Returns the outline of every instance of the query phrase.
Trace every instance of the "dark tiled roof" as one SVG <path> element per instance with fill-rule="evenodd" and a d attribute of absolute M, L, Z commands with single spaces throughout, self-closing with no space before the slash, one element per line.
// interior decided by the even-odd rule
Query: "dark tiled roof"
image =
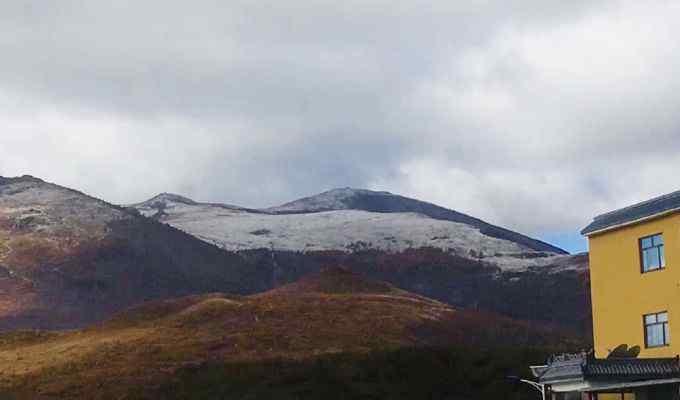
<path fill-rule="evenodd" d="M 553 358 L 546 366 L 535 367 L 531 369 L 541 383 L 552 383 L 576 380 L 630 380 L 653 379 L 680 378 L 680 358 L 632 358 L 610 359 L 595 359 L 585 354 L 575 354 Z"/>
<path fill-rule="evenodd" d="M 581 232 L 584 236 L 608 228 L 628 223 L 680 208 L 680 190 L 672 193 L 643 202 L 598 216 L 585 228 Z"/>
<path fill-rule="evenodd" d="M 556 362 L 556 361 L 551 362 L 543 371 L 540 371 L 539 377 L 541 382 L 552 382 L 570 380 L 578 379 L 579 380 L 583 380 L 584 376 L 584 369 L 585 359 L 577 358 L 569 360 Z"/>
<path fill-rule="evenodd" d="M 590 360 L 586 363 L 584 372 L 586 376 L 595 378 L 602 377 L 612 378 L 617 377 L 624 378 L 628 377 L 641 378 L 667 378 L 680 376 L 680 361 L 676 358 L 670 358 L 648 359 L 642 358 L 640 359 L 618 359 Z"/>

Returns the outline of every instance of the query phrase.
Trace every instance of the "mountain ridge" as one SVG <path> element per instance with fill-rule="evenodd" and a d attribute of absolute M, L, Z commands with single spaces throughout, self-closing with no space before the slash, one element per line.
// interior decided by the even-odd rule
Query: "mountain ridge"
<path fill-rule="evenodd" d="M 338 211 L 361 211 L 386 214 L 407 213 L 421 214 L 435 220 L 452 222 L 464 224 L 478 229 L 481 233 L 489 237 L 511 241 L 538 252 L 549 252 L 561 255 L 569 255 L 567 251 L 548 243 L 508 229 L 494 225 L 480 219 L 428 202 L 410 198 L 385 191 L 376 191 L 365 189 L 359 189 L 346 187 L 333 189 L 314 195 L 291 201 L 279 206 L 257 209 L 227 205 L 218 203 L 204 203 L 194 202 L 194 205 L 209 206 L 217 206 L 236 210 L 285 216 L 294 215 L 311 214 Z M 132 206 L 139 208 L 147 217 L 157 214 L 147 210 L 151 209 L 165 209 L 168 204 L 160 204 L 154 207 L 152 199 Z"/>
<path fill-rule="evenodd" d="M 350 209 L 357 209 L 376 212 L 415 212 L 423 214 L 435 219 L 464 223 L 479 228 L 481 232 L 492 237 L 511 240 L 524 245 L 537 251 L 548 251 L 560 254 L 570 254 L 566 251 L 549 243 L 494 225 L 475 217 L 428 202 L 382 191 L 374 191 L 363 189 L 353 189 L 352 195 L 344 200 Z"/>

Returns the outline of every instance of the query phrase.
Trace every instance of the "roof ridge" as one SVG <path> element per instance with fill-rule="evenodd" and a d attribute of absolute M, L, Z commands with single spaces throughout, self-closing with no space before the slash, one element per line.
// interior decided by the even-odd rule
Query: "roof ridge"
<path fill-rule="evenodd" d="M 592 234 L 601 232 L 619 227 L 637 223 L 659 216 L 680 211 L 680 190 L 669 193 L 622 208 L 618 209 L 596 216 L 589 225 L 582 230 L 581 234 L 588 236 Z"/>
<path fill-rule="evenodd" d="M 680 190 L 678 190 L 673 192 L 662 195 L 624 207 L 604 213 L 596 216 L 594 219 L 596 221 L 602 218 L 624 211 L 630 210 L 642 206 L 653 203 L 657 201 L 663 200 L 680 195 Z"/>

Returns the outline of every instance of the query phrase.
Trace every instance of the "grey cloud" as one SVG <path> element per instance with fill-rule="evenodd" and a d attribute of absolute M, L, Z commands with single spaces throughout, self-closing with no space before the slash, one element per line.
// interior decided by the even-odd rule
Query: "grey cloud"
<path fill-rule="evenodd" d="M 0 175 L 32 173 L 120 203 L 139 201 L 161 191 L 176 191 L 200 199 L 264 207 L 337 186 L 369 186 L 417 196 L 532 234 L 574 231 L 596 212 L 676 188 L 674 174 L 666 172 L 680 166 L 676 154 L 680 149 L 677 66 L 680 62 L 675 25 L 680 9 L 669 1 L 650 4 L 628 1 L 480 1 L 476 2 L 314 1 L 256 2 L 234 0 L 186 2 L 2 2 L 0 8 Z"/>

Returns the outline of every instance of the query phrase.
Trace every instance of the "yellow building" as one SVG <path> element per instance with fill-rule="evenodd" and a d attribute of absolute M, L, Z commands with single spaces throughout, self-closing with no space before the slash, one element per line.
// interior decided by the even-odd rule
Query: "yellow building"
<path fill-rule="evenodd" d="M 629 347 L 639 346 L 641 358 L 674 357 L 680 353 L 680 192 L 665 196 L 596 217 L 582 233 L 588 236 L 590 251 L 590 270 L 595 356 L 604 359 L 617 346 L 625 344 Z"/>
<path fill-rule="evenodd" d="M 637 400 L 663 400 L 680 399 L 680 304 L 680 191 L 598 216 L 581 232 L 589 238 L 593 326 L 594 354 L 580 354 L 555 357 L 543 366 L 531 367 L 545 393 L 544 398 L 558 399 Z"/>

